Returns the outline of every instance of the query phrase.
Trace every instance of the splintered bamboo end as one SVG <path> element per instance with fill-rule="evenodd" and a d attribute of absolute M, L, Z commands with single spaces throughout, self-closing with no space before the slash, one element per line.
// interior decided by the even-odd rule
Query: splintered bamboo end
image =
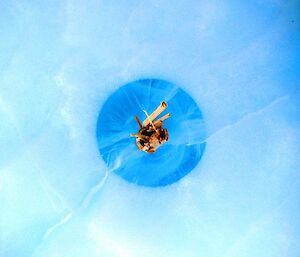
<path fill-rule="evenodd" d="M 167 108 L 168 104 L 166 102 L 162 102 L 144 121 L 143 124 L 144 127 L 148 125 L 152 120 L 152 122 Z"/>

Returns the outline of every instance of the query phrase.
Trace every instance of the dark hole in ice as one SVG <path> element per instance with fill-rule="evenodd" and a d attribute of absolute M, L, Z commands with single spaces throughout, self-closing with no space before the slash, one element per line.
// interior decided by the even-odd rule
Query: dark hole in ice
<path fill-rule="evenodd" d="M 105 102 L 99 114 L 97 126 L 97 138 L 99 150 L 109 170 L 114 172 L 127 181 L 140 185 L 152 187 L 163 186 L 176 182 L 193 170 L 200 160 L 205 150 L 205 130 L 202 113 L 196 103 L 185 91 L 171 83 L 163 80 L 155 79 L 144 79 L 132 82 L 125 85 L 116 90 Z M 144 109 L 150 114 L 162 101 L 168 102 L 168 107 L 164 114 L 170 112 L 172 116 L 164 122 L 164 127 L 168 129 L 169 135 L 169 141 L 162 145 L 155 153 L 151 154 L 138 150 L 134 139 L 130 134 L 138 132 L 139 128 L 134 115 L 138 115 L 141 120 L 145 119 Z"/>

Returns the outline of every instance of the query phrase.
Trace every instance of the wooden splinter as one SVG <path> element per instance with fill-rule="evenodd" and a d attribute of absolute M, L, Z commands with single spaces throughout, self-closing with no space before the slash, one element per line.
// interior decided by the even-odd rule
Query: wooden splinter
<path fill-rule="evenodd" d="M 145 110 L 146 118 L 142 124 L 137 116 L 134 116 L 140 128 L 137 134 L 131 134 L 131 136 L 136 137 L 136 143 L 138 148 L 143 151 L 150 153 L 154 153 L 158 147 L 159 147 L 164 143 L 168 141 L 168 132 L 166 128 L 163 128 L 163 122 L 171 116 L 169 113 L 155 120 L 168 106 L 166 102 L 162 102 L 149 116 Z"/>
<path fill-rule="evenodd" d="M 139 116 L 135 116 L 135 118 L 140 128 L 140 130 L 143 126 L 140 121 L 138 117 Z"/>

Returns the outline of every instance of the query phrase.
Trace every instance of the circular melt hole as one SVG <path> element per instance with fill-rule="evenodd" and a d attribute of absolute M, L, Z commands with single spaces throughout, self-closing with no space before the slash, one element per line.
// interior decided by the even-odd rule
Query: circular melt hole
<path fill-rule="evenodd" d="M 97 124 L 97 138 L 99 151 L 109 170 L 114 172 L 127 181 L 133 183 L 144 186 L 153 187 L 164 186 L 178 181 L 192 171 L 201 159 L 205 149 L 205 128 L 202 114 L 197 104 L 185 91 L 173 84 L 164 80 L 152 79 L 144 79 L 131 82 L 121 87 L 112 94 L 106 101 L 100 111 Z M 169 105 L 162 115 L 170 112 L 171 116 L 163 122 L 164 126 L 168 131 L 169 136 L 168 141 L 163 144 L 153 153 L 148 153 L 140 150 L 137 146 L 135 138 L 129 135 L 138 132 L 140 128 L 134 116 L 138 116 L 142 123 L 146 118 L 144 110 L 151 114 L 161 102 L 165 102 Z"/>

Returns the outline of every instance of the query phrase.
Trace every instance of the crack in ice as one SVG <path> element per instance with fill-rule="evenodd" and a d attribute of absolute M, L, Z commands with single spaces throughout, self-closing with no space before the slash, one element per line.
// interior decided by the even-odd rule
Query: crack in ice
<path fill-rule="evenodd" d="M 60 221 L 49 228 L 46 232 L 43 237 L 43 240 L 45 240 L 59 227 L 60 227 L 66 223 L 71 219 L 73 215 L 72 213 L 69 213 L 65 215 Z"/>
<path fill-rule="evenodd" d="M 283 96 L 277 97 L 277 98 L 266 105 L 260 108 L 259 109 L 245 114 L 240 118 L 238 120 L 224 126 L 213 133 L 207 137 L 203 140 L 199 142 L 200 144 L 206 142 L 207 142 L 224 131 L 232 128 L 242 122 L 250 118 L 251 117 L 259 115 L 265 111 L 279 104 L 288 99 L 291 95 L 292 94 L 288 94 Z"/>
<path fill-rule="evenodd" d="M 80 208 L 82 208 L 86 209 L 90 204 L 97 193 L 103 188 L 106 183 L 109 174 L 109 170 L 107 168 L 104 177 L 94 186 L 90 189 L 87 195 L 84 199 Z"/>

